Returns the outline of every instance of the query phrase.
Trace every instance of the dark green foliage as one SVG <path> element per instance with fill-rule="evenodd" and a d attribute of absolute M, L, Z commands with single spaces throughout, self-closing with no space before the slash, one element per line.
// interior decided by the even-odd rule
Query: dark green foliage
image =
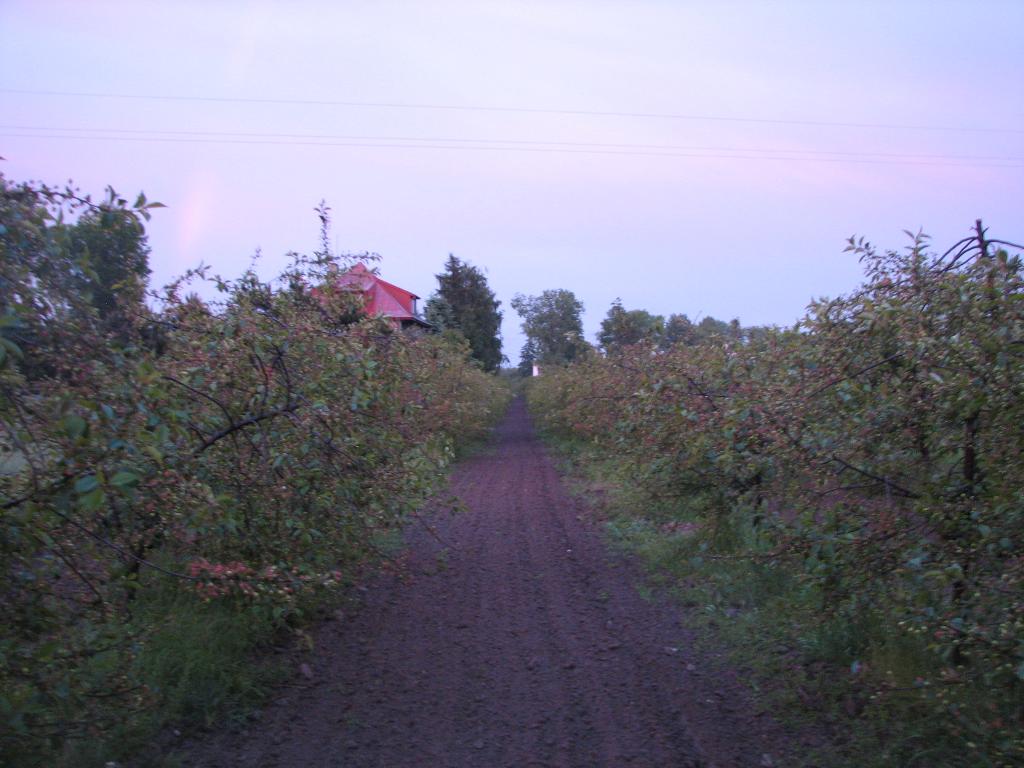
<path fill-rule="evenodd" d="M 655 344 L 659 342 L 665 330 L 664 317 L 652 315 L 644 310 L 624 310 L 620 299 L 616 299 L 602 322 L 598 337 L 599 344 L 606 352 L 645 342 Z"/>
<path fill-rule="evenodd" d="M 737 318 L 727 322 L 708 316 L 695 325 L 686 314 L 674 314 L 669 317 L 660 340 L 662 349 L 667 349 L 675 345 L 691 346 L 714 341 L 722 342 L 746 340 L 752 333 L 756 333 L 760 329 L 747 329 L 742 327 Z"/>
<path fill-rule="evenodd" d="M 9 185 L 0 175 L 0 225 L 3 238 L 0 263 L 0 315 L 7 317 L 3 332 L 12 353 L 16 348 L 23 373 L 32 380 L 57 375 L 57 361 L 66 360 L 76 347 L 72 339 L 87 340 L 94 333 L 106 334 L 123 345 L 129 340 L 131 323 L 137 323 L 148 313 L 143 303 L 149 249 L 141 220 L 148 216 L 151 209 L 161 207 L 140 195 L 132 209 L 110 189 L 101 204 L 86 203 L 76 190 L 34 189 Z M 71 208 L 61 207 L 61 201 L 76 202 Z"/>
<path fill-rule="evenodd" d="M 662 348 L 668 348 L 676 344 L 689 345 L 697 343 L 699 336 L 694 326 L 686 314 L 671 314 L 666 324 L 661 339 Z"/>
<path fill-rule="evenodd" d="M 500 303 L 488 285 L 486 277 L 480 269 L 453 256 L 449 255 L 444 272 L 436 275 L 439 286 L 437 293 L 428 300 L 425 312 L 427 321 L 443 330 L 457 330 L 469 341 L 472 356 L 487 372 L 496 372 L 502 363 L 500 329 L 502 314 L 499 310 Z"/>
<path fill-rule="evenodd" d="M 136 217 L 115 206 L 108 200 L 96 209 L 85 212 L 68 233 L 70 258 L 80 264 L 89 264 L 82 287 L 105 325 L 112 330 L 123 329 L 128 323 L 127 314 L 141 309 L 146 278 L 149 274 L 148 259 L 149 249 L 144 229 Z"/>
<path fill-rule="evenodd" d="M 516 295 L 511 303 L 522 319 L 522 328 L 530 344 L 529 352 L 536 362 L 543 364 L 563 364 L 572 361 L 582 354 L 588 347 L 582 336 L 582 323 L 581 316 L 584 306 L 571 291 L 563 289 L 544 290 L 539 296 Z"/>
<path fill-rule="evenodd" d="M 447 301 L 435 293 L 427 301 L 424 308 L 424 319 L 438 330 L 443 332 L 449 330 L 461 332 L 452 307 Z"/>
<path fill-rule="evenodd" d="M 524 377 L 528 377 L 532 375 L 533 367 L 538 361 L 539 355 L 537 342 L 533 339 L 528 337 L 522 348 L 520 355 L 520 362 L 517 369 L 520 375 Z"/>

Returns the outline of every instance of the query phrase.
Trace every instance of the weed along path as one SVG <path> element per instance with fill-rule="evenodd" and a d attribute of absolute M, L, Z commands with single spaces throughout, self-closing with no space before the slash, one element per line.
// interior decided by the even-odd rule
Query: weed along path
<path fill-rule="evenodd" d="M 407 768 L 597 767 L 771 766 L 787 764 L 775 748 L 788 738 L 766 714 L 757 714 L 735 677 L 711 669 L 692 647 L 681 613 L 667 603 L 642 598 L 636 587 L 639 575 L 632 565 L 610 555 L 581 503 L 569 495 L 531 424 L 522 401 L 516 401 L 487 449 L 459 465 L 449 487 L 466 509 L 455 515 L 439 514 L 431 519 L 432 533 L 421 527 L 411 531 L 405 575 L 383 574 L 368 585 L 359 608 L 320 629 L 305 673 L 244 730 L 216 735 L 188 747 L 181 764 L 197 768 L 296 766 Z"/>

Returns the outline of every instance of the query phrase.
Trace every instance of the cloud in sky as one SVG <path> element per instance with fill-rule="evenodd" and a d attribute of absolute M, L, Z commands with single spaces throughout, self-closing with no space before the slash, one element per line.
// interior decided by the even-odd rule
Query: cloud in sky
<path fill-rule="evenodd" d="M 857 231 L 884 245 L 903 246 L 902 229 L 926 228 L 940 243 L 956 239 L 980 216 L 1011 239 L 1022 239 L 1019 202 L 1024 194 L 1024 134 L 1019 121 L 1024 85 L 1016 32 L 1024 27 L 1024 5 L 1016 2 L 789 3 L 725 2 L 529 2 L 221 3 L 9 2 L 0 5 L 0 149 L 6 176 L 58 182 L 71 177 L 91 191 L 112 184 L 125 194 L 141 189 L 170 207 L 155 214 L 151 230 L 154 277 L 162 282 L 203 259 L 223 275 L 238 274 L 261 246 L 269 273 L 289 250 L 312 250 L 316 243 L 315 204 L 324 197 L 334 210 L 340 249 L 380 251 L 387 279 L 427 295 L 449 251 L 486 269 L 506 311 L 505 351 L 514 361 L 522 341 L 508 299 L 560 286 L 575 291 L 587 306 L 586 329 L 592 336 L 613 298 L 659 313 L 709 314 L 754 323 L 791 323 L 812 297 L 851 289 L 859 277 L 859 266 L 841 252 L 845 237 Z M 43 95 L 44 91 L 199 97 L 191 100 Z M 985 27 L 985 46 L 964 44 L 964 30 Z"/>

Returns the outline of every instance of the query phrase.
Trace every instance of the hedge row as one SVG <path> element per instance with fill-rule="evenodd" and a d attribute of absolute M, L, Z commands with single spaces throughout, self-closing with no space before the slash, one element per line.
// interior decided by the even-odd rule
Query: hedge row
<path fill-rule="evenodd" d="M 642 491 L 642 518 L 677 537 L 678 555 L 693 574 L 744 572 L 757 599 L 728 606 L 731 612 L 759 612 L 775 646 L 792 649 L 779 664 L 832 665 L 833 679 L 846 678 L 857 696 L 846 709 L 856 712 L 898 712 L 906 722 L 879 717 L 891 764 L 1007 765 L 1024 758 L 1024 492 L 1024 296 L 1020 262 L 977 223 L 976 233 L 941 255 L 930 254 L 923 235 L 902 252 L 880 253 L 863 240 L 849 243 L 865 264 L 865 282 L 849 296 L 815 302 L 795 328 L 760 331 L 741 340 L 676 346 L 664 353 L 642 346 L 550 371 L 530 385 L 531 407 L 549 431 L 582 445 L 617 468 L 620 483 Z"/>
<path fill-rule="evenodd" d="M 212 277 L 222 299 L 214 303 L 184 294 L 187 280 L 170 287 L 153 310 L 130 275 L 114 289 L 115 303 L 98 303 L 93 289 L 101 268 L 126 255 L 110 249 L 127 242 L 137 248 L 150 205 L 142 195 L 133 206 L 112 194 L 98 205 L 69 190 L 12 184 L 0 178 L 0 437 L 2 451 L 0 546 L 3 597 L 0 601 L 0 763 L 49 764 L 91 750 L 134 719 L 166 706 L 178 667 L 158 654 L 193 654 L 201 640 L 174 636 L 178 626 L 223 607 L 233 618 L 226 631 L 243 634 L 286 625 L 372 553 L 384 532 L 399 527 L 435 488 L 456 448 L 481 436 L 507 404 L 507 390 L 469 362 L 467 350 L 435 336 L 401 333 L 382 320 L 360 318 L 357 296 L 331 289 L 329 277 L 349 264 L 324 254 L 296 260 L 280 279 L 264 284 L 251 272 L 234 282 Z M 91 253 L 74 245 L 85 220 L 103 231 Z M 153 681 L 155 668 L 165 669 L 161 685 Z"/>

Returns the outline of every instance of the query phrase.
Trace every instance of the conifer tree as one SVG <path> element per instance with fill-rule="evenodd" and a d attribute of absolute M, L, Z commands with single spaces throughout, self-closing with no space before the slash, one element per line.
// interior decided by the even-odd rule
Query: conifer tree
<path fill-rule="evenodd" d="M 500 328 L 502 314 L 499 309 L 501 303 L 490 288 L 485 275 L 480 269 L 450 254 L 446 262 L 444 271 L 436 276 L 439 284 L 438 290 L 428 301 L 426 312 L 430 322 L 443 324 L 442 330 L 457 330 L 469 341 L 472 357 L 480 362 L 485 371 L 496 372 L 502 363 Z"/>

